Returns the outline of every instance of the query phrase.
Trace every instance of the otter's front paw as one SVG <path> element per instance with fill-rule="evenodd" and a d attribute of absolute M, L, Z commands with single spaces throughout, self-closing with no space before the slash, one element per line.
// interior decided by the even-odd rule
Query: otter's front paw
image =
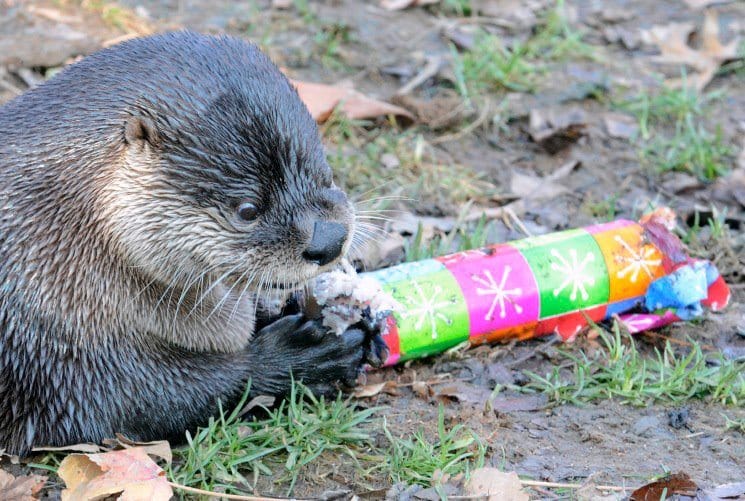
<path fill-rule="evenodd" d="M 251 345 L 254 361 L 261 366 L 252 370 L 255 391 L 276 394 L 285 394 L 289 391 L 292 378 L 301 381 L 317 395 L 333 393 L 340 383 L 346 386 L 354 386 L 366 363 L 378 368 L 386 360 L 388 350 L 380 334 L 380 326 L 369 320 L 364 320 L 353 326 L 340 336 L 330 332 L 322 325 L 320 320 L 309 320 L 301 314 L 285 316 L 261 329 Z"/>

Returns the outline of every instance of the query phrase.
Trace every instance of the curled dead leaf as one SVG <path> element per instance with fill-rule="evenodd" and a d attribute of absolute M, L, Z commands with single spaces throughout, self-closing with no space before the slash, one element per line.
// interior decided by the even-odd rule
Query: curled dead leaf
<path fill-rule="evenodd" d="M 47 480 L 46 476 L 34 475 L 20 476 L 16 477 L 9 473 L 0 469 L 0 499 L 7 501 L 33 501 L 37 499 L 36 495 L 40 492 Z"/>
<path fill-rule="evenodd" d="M 554 154 L 576 142 L 584 133 L 586 126 L 586 115 L 580 108 L 565 108 L 531 109 L 529 116 L 529 132 L 531 139 L 542 147 L 550 154 Z"/>
<path fill-rule="evenodd" d="M 121 493 L 123 498 L 131 501 L 168 500 L 174 495 L 164 472 L 148 455 L 144 448 L 132 447 L 132 448 L 97 454 L 74 454 L 66 457 L 59 466 L 58 475 L 65 483 L 67 488 L 61 493 L 62 500 L 78 501 L 90 500 Z"/>
<path fill-rule="evenodd" d="M 366 385 L 357 388 L 354 392 L 354 396 L 358 398 L 369 398 L 377 395 L 381 393 L 385 393 L 391 395 L 398 395 L 398 386 L 395 381 L 385 381 L 385 382 Z"/>
<path fill-rule="evenodd" d="M 67 446 L 55 447 L 34 447 L 32 450 L 35 452 L 72 452 L 91 453 L 95 453 L 102 452 L 104 449 L 100 446 L 95 444 L 87 443 L 81 443 Z"/>
<path fill-rule="evenodd" d="M 669 475 L 663 479 L 650 483 L 635 490 L 630 497 L 630 501 L 655 501 L 676 495 L 695 497 L 698 490 L 697 484 L 691 480 L 687 474 L 682 472 Z"/>
<path fill-rule="evenodd" d="M 168 465 L 172 462 L 172 452 L 169 442 L 165 440 L 146 442 L 140 442 L 131 440 L 121 434 L 116 433 L 118 444 L 125 448 L 137 447 L 141 449 L 149 455 L 155 456 L 165 460 Z"/>
<path fill-rule="evenodd" d="M 434 396 L 443 402 L 456 401 L 462 404 L 468 404 L 479 405 L 488 402 L 492 394 L 491 391 L 485 388 L 462 382 L 454 382 L 456 383 L 446 385 L 436 389 Z"/>
<path fill-rule="evenodd" d="M 414 381 L 411 386 L 414 393 L 418 396 L 423 399 L 429 399 L 432 394 L 432 390 L 430 386 L 426 382 L 422 381 Z"/>
<path fill-rule="evenodd" d="M 348 117 L 352 119 L 362 119 L 388 115 L 392 115 L 405 118 L 410 121 L 414 121 L 415 117 L 407 110 L 395 105 L 368 97 L 353 88 L 341 85 L 334 85 L 297 81 L 293 81 L 303 102 L 305 103 L 314 119 L 320 123 L 326 121 L 337 108 Z"/>

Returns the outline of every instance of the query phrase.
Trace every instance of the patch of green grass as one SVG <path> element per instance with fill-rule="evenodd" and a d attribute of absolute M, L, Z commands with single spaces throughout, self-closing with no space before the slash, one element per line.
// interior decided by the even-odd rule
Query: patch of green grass
<path fill-rule="evenodd" d="M 700 251 L 711 245 L 717 246 L 723 242 L 721 241 L 730 239 L 730 229 L 726 222 L 727 216 L 727 210 L 718 210 L 713 204 L 710 210 L 712 215 L 707 217 L 704 225 L 701 224 L 701 212 L 698 210 L 694 211 L 692 221 L 689 227 L 684 229 L 678 229 L 677 232 L 684 243 L 695 250 Z M 706 233 L 702 232 L 704 227 L 708 229 Z"/>
<path fill-rule="evenodd" d="M 476 223 L 467 224 L 462 221 L 470 206 L 466 206 L 462 212 L 453 230 L 444 235 L 436 235 L 430 240 L 424 240 L 424 231 L 420 222 L 415 234 L 405 241 L 404 248 L 405 253 L 404 262 L 410 262 L 440 256 L 456 252 L 483 247 L 487 245 L 488 231 L 488 223 L 486 218 L 482 216 Z"/>
<path fill-rule="evenodd" d="M 590 358 L 583 352 L 578 354 L 562 351 L 563 355 L 571 362 L 572 376 L 566 379 L 558 366 L 545 375 L 525 372 L 532 380 L 524 390 L 545 393 L 555 402 L 579 404 L 606 399 L 617 399 L 624 403 L 641 406 L 656 402 L 668 404 L 677 404 L 693 399 L 708 399 L 725 404 L 741 406 L 745 404 L 745 363 L 731 361 L 720 355 L 707 357 L 697 343 L 692 342 L 687 354 L 677 355 L 668 341 L 662 351 L 655 350 L 655 356 L 650 358 L 640 354 L 631 336 L 624 336 L 616 322 L 611 333 L 601 332 L 601 340 L 604 347 L 597 356 Z"/>
<path fill-rule="evenodd" d="M 619 193 L 615 193 L 602 200 L 595 201 L 590 199 L 583 204 L 586 211 L 593 217 L 601 221 L 609 222 L 615 220 L 618 212 L 617 205 L 620 195 Z"/>
<path fill-rule="evenodd" d="M 351 40 L 351 28 L 346 24 L 342 22 L 333 22 L 322 25 L 314 37 L 314 41 L 317 50 L 320 55 L 322 66 L 335 70 L 341 70 L 346 69 L 346 65 L 340 60 L 340 48 L 342 44 L 347 43 Z"/>
<path fill-rule="evenodd" d="M 404 131 L 379 128 L 367 130 L 364 123 L 351 121 L 343 117 L 336 116 L 324 130 L 328 151 L 327 158 L 336 175 L 337 183 L 351 195 L 370 194 L 399 197 L 415 201 L 416 205 L 450 211 L 471 200 L 484 200 L 496 194 L 497 188 L 485 179 L 484 175 L 475 171 L 468 166 L 440 159 L 440 154 L 415 128 Z M 395 159 L 396 166 L 384 166 L 383 158 Z"/>
<path fill-rule="evenodd" d="M 724 144 L 720 127 L 712 134 L 698 120 L 706 115 L 712 104 L 723 96 L 723 90 L 701 94 L 685 84 L 685 73 L 682 78 L 684 84 L 679 88 L 664 87 L 655 94 L 644 92 L 632 98 L 616 103 L 615 107 L 633 114 L 639 122 L 640 135 L 643 142 L 640 151 L 641 160 L 657 172 L 675 171 L 688 172 L 706 181 L 714 179 L 728 172 L 728 161 L 734 150 L 729 145 Z M 665 127 L 673 129 L 669 133 Z"/>
<path fill-rule="evenodd" d="M 472 9 L 471 0 L 442 0 L 441 3 L 440 10 L 446 14 L 453 14 L 460 17 L 470 16 L 473 13 Z"/>
<path fill-rule="evenodd" d="M 309 0 L 293 0 L 293 4 L 295 9 L 298 13 L 306 24 L 314 24 L 319 20 L 315 12 L 312 8 L 310 4 Z"/>
<path fill-rule="evenodd" d="M 571 25 L 566 15 L 566 6 L 564 0 L 557 0 L 553 8 L 548 11 L 539 26 L 535 34 L 526 44 L 525 53 L 529 58 L 534 59 L 561 61 L 581 59 L 598 60 L 595 47 L 584 42 L 584 31 Z"/>
<path fill-rule="evenodd" d="M 690 117 L 696 117 L 703 116 L 711 104 L 723 96 L 723 91 L 716 91 L 700 94 L 689 86 L 684 85 L 680 88 L 663 87 L 658 93 L 652 95 L 647 92 L 643 92 L 638 95 L 615 104 L 617 108 L 633 114 L 639 122 L 640 134 L 645 140 L 650 137 L 652 126 L 685 122 Z"/>
<path fill-rule="evenodd" d="M 672 171 L 687 172 L 696 176 L 703 180 L 712 180 L 728 172 L 728 159 L 733 153 L 733 148 L 723 143 L 722 135 L 720 127 L 714 134 L 707 132 L 702 125 L 694 123 L 693 117 L 689 114 L 682 120 L 676 123 L 674 134 L 670 137 L 661 137 L 651 142 L 643 148 L 641 154 L 644 161 L 659 172 Z"/>
<path fill-rule="evenodd" d="M 422 428 L 410 436 L 402 437 L 393 436 L 384 420 L 383 430 L 391 445 L 386 454 L 387 463 L 381 467 L 388 469 L 392 482 L 403 482 L 428 486 L 438 482 L 435 473 L 453 475 L 460 473 L 468 474 L 472 469 L 483 466 L 486 447 L 476 434 L 459 423 L 448 430 L 445 425 L 444 410 L 440 405 L 437 424 L 437 438 L 434 442 L 428 439 Z"/>
<path fill-rule="evenodd" d="M 371 438 L 368 426 L 372 415 L 377 409 L 358 410 L 351 401 L 340 396 L 330 401 L 317 397 L 297 382 L 292 388 L 291 395 L 263 419 L 241 420 L 239 414 L 246 398 L 228 415 L 221 409 L 218 417 L 212 418 L 207 426 L 199 429 L 193 437 L 187 434 L 188 447 L 174 450 L 176 460 L 170 470 L 172 480 L 183 485 L 221 492 L 239 492 L 235 485 L 255 485 L 258 475 L 284 472 L 280 479 L 288 482 L 290 492 L 303 468 L 326 453 L 345 455 L 356 461 L 355 450 L 370 444 Z M 248 473 L 254 475 L 251 482 L 247 477 Z"/>
<path fill-rule="evenodd" d="M 467 100 L 487 91 L 506 90 L 526 92 L 533 89 L 533 77 L 537 69 L 527 58 L 527 50 L 517 43 L 511 47 L 506 47 L 498 37 L 482 31 L 476 34 L 475 42 L 472 48 L 460 53 L 451 44 L 451 49 L 457 90 Z"/>
<path fill-rule="evenodd" d="M 745 434 L 745 418 L 735 419 L 730 418 L 726 415 L 722 414 L 725 419 L 725 431 L 736 431 Z"/>

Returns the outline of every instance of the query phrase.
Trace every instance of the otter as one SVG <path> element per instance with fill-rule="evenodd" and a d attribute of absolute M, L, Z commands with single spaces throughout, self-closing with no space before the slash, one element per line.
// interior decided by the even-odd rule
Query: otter
<path fill-rule="evenodd" d="M 334 267 L 350 247 L 355 228 L 354 208 L 343 191 L 335 186 L 316 125 L 291 83 L 255 45 L 237 38 L 204 35 L 183 31 L 130 40 L 90 55 L 0 108 L 0 451 L 26 456 L 34 446 L 61 446 L 83 442 L 98 442 L 119 432 L 135 440 L 183 440 L 184 432 L 205 423 L 218 410 L 218 401 L 236 403 L 250 383 L 250 394 L 287 395 L 293 379 L 302 381 L 316 393 L 329 393 L 344 385 L 352 385 L 365 364 L 380 365 L 386 356 L 379 327 L 364 321 L 338 336 L 327 331 L 319 321 L 294 311 L 270 318 L 262 305 L 277 293 L 295 290 L 317 275 Z"/>

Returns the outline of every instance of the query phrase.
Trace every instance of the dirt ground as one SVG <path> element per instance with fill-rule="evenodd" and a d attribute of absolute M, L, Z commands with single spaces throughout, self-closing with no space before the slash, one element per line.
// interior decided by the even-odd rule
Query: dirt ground
<path fill-rule="evenodd" d="M 607 220 L 608 216 L 636 218 L 651 204 L 668 204 L 689 224 L 696 210 L 710 216 L 712 204 L 722 212 L 734 238 L 727 250 L 701 244 L 700 252 L 715 260 L 734 290 L 731 307 L 698 323 L 673 326 L 639 339 L 643 351 L 660 345 L 660 334 L 680 341 L 689 336 L 731 358 L 745 358 L 744 205 L 745 182 L 733 176 L 705 184 L 689 173 L 651 171 L 640 162 L 637 145 L 627 138 L 611 137 L 605 119 L 616 110 L 611 101 L 595 94 L 659 88 L 660 66 L 651 61 L 655 50 L 639 41 L 640 30 L 675 22 L 702 23 L 702 13 L 677 0 L 570 0 L 574 25 L 585 32 L 584 42 L 600 47 L 597 59 L 569 58 L 549 65 L 533 92 L 486 92 L 494 111 L 469 131 L 459 124 L 439 130 L 425 125 L 414 125 L 439 157 L 480 172 L 498 193 L 480 204 L 495 206 L 520 197 L 511 192 L 513 174 L 543 177 L 575 159 L 580 164 L 560 180 L 564 189 L 550 197 L 523 200 L 519 217 L 525 227 L 536 234 Z M 423 426 L 431 431 L 437 422 L 438 404 L 443 402 L 447 423 L 465 423 L 488 443 L 487 464 L 536 479 L 556 482 L 581 481 L 596 473 L 601 484 L 637 485 L 664 471 L 686 471 L 703 486 L 745 480 L 745 434 L 725 428 L 725 418 L 745 420 L 745 408 L 691 401 L 684 404 L 690 416 L 685 427 L 673 428 L 669 413 L 680 409 L 659 405 L 633 407 L 609 400 L 584 406 L 554 405 L 533 396 L 505 391 L 499 395 L 497 409 L 484 410 L 484 402 L 461 398 L 437 398 L 438 392 L 456 384 L 458 393 L 490 392 L 496 384 L 519 384 L 525 369 L 544 374 L 561 361 L 549 338 L 493 347 L 483 347 L 374 372 L 368 376 L 368 383 L 391 380 L 401 383 L 396 396 L 383 394 L 361 401 L 361 405 L 381 405 L 393 434 L 406 435 Z M 350 80 L 359 91 L 386 100 L 422 69 L 428 56 L 449 60 L 452 51 L 447 33 L 481 23 L 509 41 L 524 39 L 536 24 L 512 19 L 516 11 L 542 2 L 494 2 L 505 6 L 499 22 L 489 24 L 488 16 L 465 18 L 435 6 L 390 12 L 367 0 L 288 2 L 288 9 L 273 8 L 267 1 L 190 0 L 122 1 L 133 15 L 111 20 L 80 2 L 33 2 L 34 6 L 64 13 L 64 17 L 42 10 L 21 14 L 23 2 L 0 0 L 0 102 L 42 78 L 43 73 L 126 33 L 184 27 L 205 32 L 228 33 L 257 41 L 293 78 L 329 83 Z M 726 161 L 732 171 L 745 169 L 745 74 L 742 67 L 716 77 L 705 90 L 723 93 L 699 119 L 712 130 L 719 126 L 723 142 L 732 149 Z M 580 109 L 585 125 L 583 137 L 553 155 L 529 139 L 529 111 L 548 107 Z M 310 474 L 300 480 L 294 494 L 307 497 L 337 488 L 361 493 L 391 486 L 387 478 L 362 479 L 340 464 L 319 481 Z M 717 8 L 724 41 L 745 33 L 745 2 L 725 2 Z M 448 84 L 438 73 L 409 94 L 426 102 L 437 101 Z M 403 208 L 419 215 L 451 218 L 457 214 L 451 208 L 426 203 Z M 317 33 L 335 27 L 347 34 L 336 48 L 320 43 Z M 518 238 L 521 234 L 497 221 L 491 230 L 495 239 Z M 430 394 L 420 396 L 407 383 L 429 381 Z M 268 495 L 285 493 L 267 482 L 258 491 Z M 461 124 L 478 122 L 483 102 Z M 538 490 L 534 497 L 549 499 L 558 495 Z M 452 141 L 437 141 L 445 134 L 458 134 Z M 579 341 L 569 349 L 580 349 L 586 341 Z"/>

